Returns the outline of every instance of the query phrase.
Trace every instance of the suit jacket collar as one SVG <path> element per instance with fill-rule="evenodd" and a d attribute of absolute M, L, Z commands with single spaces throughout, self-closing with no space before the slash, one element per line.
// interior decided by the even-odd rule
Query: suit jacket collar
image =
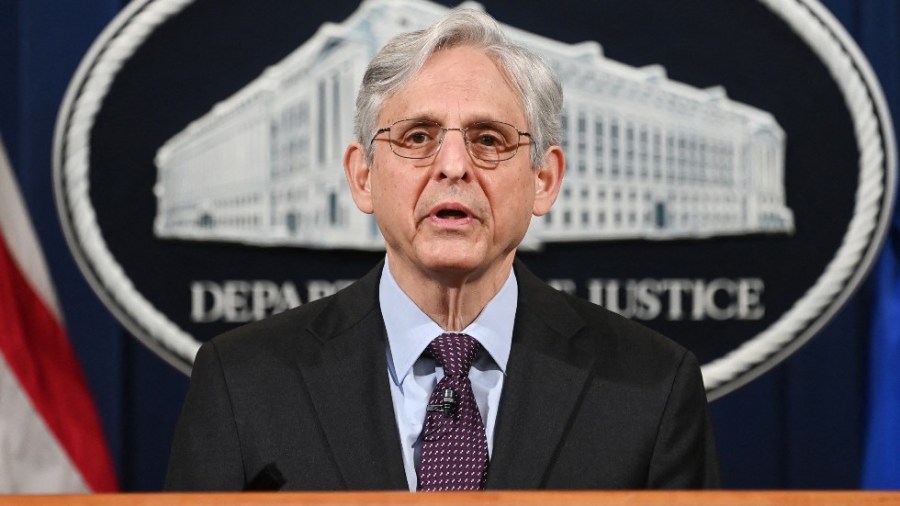
<path fill-rule="evenodd" d="M 519 303 L 513 335 L 512 349 L 495 429 L 494 453 L 490 463 L 487 485 L 488 489 L 531 489 L 541 487 L 555 453 L 565 434 L 569 421 L 587 383 L 593 358 L 568 354 L 570 338 L 585 325 L 583 319 L 571 308 L 563 295 L 533 275 L 518 259 L 515 266 L 519 290 Z"/>
<path fill-rule="evenodd" d="M 408 489 L 403 467 L 400 444 L 388 382 L 386 355 L 386 335 L 377 298 L 377 287 L 382 267 L 381 264 L 347 289 L 337 293 L 307 329 L 324 344 L 318 357 L 299 357 L 299 368 L 326 439 L 347 488 L 357 490 Z"/>
<path fill-rule="evenodd" d="M 300 357 L 300 370 L 325 435 L 346 485 L 351 489 L 407 489 L 400 444 L 388 381 L 386 355 L 386 335 L 377 296 L 379 278 L 383 267 L 381 263 L 356 283 L 337 293 L 307 329 L 323 343 L 322 352 L 314 359 Z M 593 358 L 569 355 L 569 339 L 586 324 L 560 293 L 539 279 L 517 260 L 514 266 L 519 287 L 519 298 L 510 357 L 495 430 L 494 450 L 489 469 L 487 487 L 491 489 L 535 488 L 540 485 L 586 384 Z"/>

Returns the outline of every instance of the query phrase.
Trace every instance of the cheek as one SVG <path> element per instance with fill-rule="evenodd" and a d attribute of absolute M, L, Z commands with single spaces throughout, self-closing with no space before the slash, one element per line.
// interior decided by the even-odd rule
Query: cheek
<path fill-rule="evenodd" d="M 487 195 L 495 207 L 495 213 L 518 215 L 524 213 L 530 215 L 533 204 L 535 189 L 534 177 L 532 172 L 519 173 L 515 176 L 498 177 L 485 181 L 485 187 Z"/>
<path fill-rule="evenodd" d="M 372 179 L 373 200 L 376 216 L 380 215 L 395 223 L 399 220 L 411 219 L 413 214 L 418 194 L 415 183 L 412 178 L 397 174 L 383 173 Z"/>

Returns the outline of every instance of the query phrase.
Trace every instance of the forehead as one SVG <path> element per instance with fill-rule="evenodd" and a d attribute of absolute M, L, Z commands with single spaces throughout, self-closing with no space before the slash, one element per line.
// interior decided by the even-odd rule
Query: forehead
<path fill-rule="evenodd" d="M 399 91 L 385 101 L 379 119 L 382 124 L 410 118 L 428 118 L 449 126 L 487 120 L 503 121 L 523 129 L 527 127 L 525 114 L 520 93 L 494 59 L 480 50 L 468 47 L 459 47 L 439 51 L 433 55 L 416 75 Z"/>

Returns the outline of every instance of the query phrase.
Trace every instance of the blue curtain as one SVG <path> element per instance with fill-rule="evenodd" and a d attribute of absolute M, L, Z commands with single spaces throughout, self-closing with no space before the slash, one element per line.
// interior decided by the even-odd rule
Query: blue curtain
<path fill-rule="evenodd" d="M 67 83 L 93 40 L 127 2 L 123 0 L 61 2 L 46 0 L 0 0 L 0 128 L 50 265 L 70 335 L 95 396 L 123 490 L 159 490 L 164 476 L 168 449 L 188 379 L 152 354 L 121 328 L 87 285 L 67 248 L 53 202 L 51 164 L 53 129 Z M 900 234 L 900 221 L 896 220 L 877 270 L 830 324 L 806 346 L 762 378 L 712 404 L 726 487 L 744 489 L 843 488 L 900 488 L 900 468 L 897 463 L 900 416 L 900 372 L 900 282 L 896 256 Z M 900 118 L 900 7 L 897 0 L 826 0 L 822 3 L 842 22 L 867 55 L 885 90 L 894 118 Z"/>
<path fill-rule="evenodd" d="M 900 275 L 897 263 L 896 224 L 895 233 L 886 246 L 877 273 L 877 299 L 872 330 L 871 347 L 869 403 L 866 446 L 863 469 L 862 486 L 869 489 L 900 489 L 900 431 L 897 423 L 900 418 L 900 377 L 896 368 L 900 361 L 900 321 L 897 317 L 900 312 Z"/>
<path fill-rule="evenodd" d="M 900 490 L 900 375 L 897 368 L 900 361 L 900 275 L 897 255 L 900 251 L 900 212 L 895 212 L 889 237 L 883 250 L 874 281 L 876 296 L 870 345 L 868 413 L 862 483 L 863 488 Z M 868 5 L 861 19 L 862 32 L 860 40 L 880 74 L 895 123 L 900 117 L 900 33 L 900 2 L 883 0 Z"/>

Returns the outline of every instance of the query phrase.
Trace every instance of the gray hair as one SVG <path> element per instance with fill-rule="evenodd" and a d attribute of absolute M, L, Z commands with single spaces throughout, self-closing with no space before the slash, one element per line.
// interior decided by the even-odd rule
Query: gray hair
<path fill-rule="evenodd" d="M 543 166 L 546 148 L 561 144 L 561 129 L 562 87 L 554 71 L 544 59 L 508 38 L 494 19 L 482 11 L 466 8 L 456 8 L 426 29 L 394 36 L 376 55 L 365 72 L 356 103 L 355 136 L 364 147 L 367 162 L 371 165 L 374 157 L 374 149 L 369 141 L 379 127 L 377 122 L 385 101 L 405 87 L 418 73 L 432 55 L 441 50 L 459 47 L 469 47 L 483 51 L 494 60 L 519 93 L 534 145 L 531 162 L 534 169 Z"/>

